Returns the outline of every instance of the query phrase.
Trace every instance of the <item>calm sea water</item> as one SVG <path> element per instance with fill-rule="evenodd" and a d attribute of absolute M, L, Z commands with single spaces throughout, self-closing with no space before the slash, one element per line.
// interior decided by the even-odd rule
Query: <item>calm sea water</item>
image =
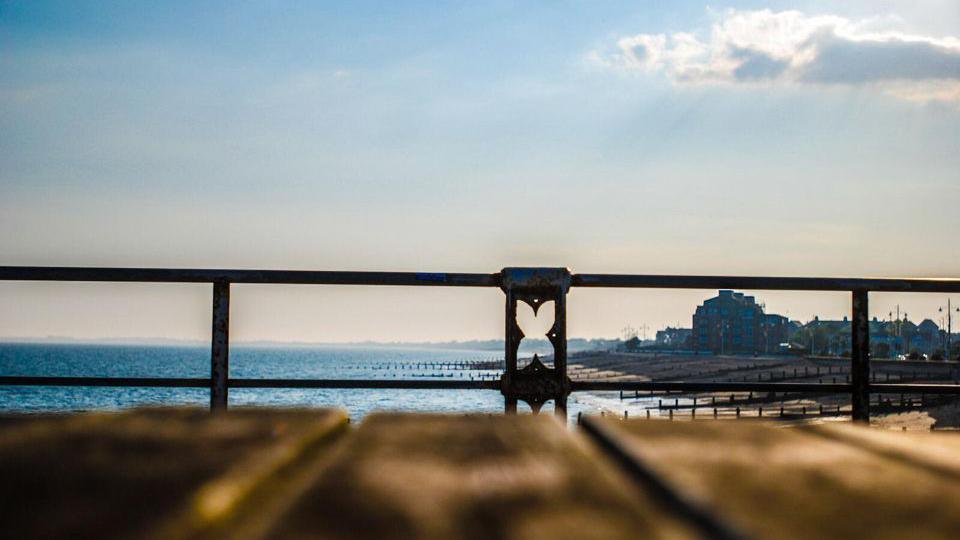
<path fill-rule="evenodd" d="M 433 379 L 437 378 L 467 380 L 500 375 L 498 370 L 425 368 L 424 363 L 487 360 L 502 358 L 490 351 L 338 346 L 288 347 L 233 346 L 230 352 L 230 377 L 242 378 Z M 58 344 L 0 344 L 0 375 L 38 376 L 163 377 L 209 377 L 209 346 L 173 346 Z M 348 410 L 354 419 L 376 410 L 447 412 L 503 412 L 503 401 L 499 392 L 488 390 L 273 389 L 230 389 L 230 406 L 339 407 Z M 13 387 L 0 387 L 0 411 L 17 412 L 112 410 L 137 406 L 180 405 L 209 406 L 209 390 L 203 389 L 155 388 Z M 572 417 L 585 408 L 572 397 L 567 409 Z"/>

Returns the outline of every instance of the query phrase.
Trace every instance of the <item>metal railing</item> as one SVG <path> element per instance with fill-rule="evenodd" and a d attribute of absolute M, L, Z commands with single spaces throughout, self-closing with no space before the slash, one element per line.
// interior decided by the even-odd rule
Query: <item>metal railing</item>
<path fill-rule="evenodd" d="M 960 280 L 653 275 L 571 274 L 564 268 L 506 268 L 497 273 L 440 273 L 194 269 L 98 268 L 0 266 L 0 281 L 152 282 L 157 283 L 212 283 L 211 378 L 50 377 L 0 376 L 0 386 L 76 386 L 209 388 L 211 410 L 226 409 L 229 388 L 357 388 L 380 389 L 478 389 L 501 390 L 508 411 L 515 411 L 517 399 L 527 400 L 536 411 L 545 400 L 554 399 L 559 413 L 565 413 L 566 396 L 573 391 L 619 391 L 717 392 L 724 391 L 827 393 L 850 393 L 853 420 L 868 421 L 870 393 L 960 394 L 960 385 L 870 383 L 868 293 L 873 292 L 960 292 Z M 846 291 L 852 294 L 850 383 L 631 381 L 571 381 L 566 374 L 566 294 L 569 287 L 721 289 L 818 291 Z M 505 343 L 506 369 L 501 380 L 255 379 L 229 378 L 229 331 L 230 291 L 232 284 L 289 284 L 458 287 L 500 287 L 507 296 Z M 523 336 L 515 322 L 517 300 L 530 304 L 535 310 L 545 302 L 555 301 L 555 325 L 546 334 L 554 346 L 554 368 L 532 364 L 520 370 L 517 366 L 517 348 Z"/>

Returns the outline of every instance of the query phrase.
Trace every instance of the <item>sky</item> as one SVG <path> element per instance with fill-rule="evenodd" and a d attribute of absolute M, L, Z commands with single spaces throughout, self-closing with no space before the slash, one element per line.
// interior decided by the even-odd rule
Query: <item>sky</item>
<path fill-rule="evenodd" d="M 0 265 L 113 266 L 495 272 L 506 266 L 566 266 L 575 272 L 960 278 L 960 5 L 954 0 L 886 0 L 758 2 L 323 2 L 0 2 Z M 231 336 L 237 340 L 333 341 L 497 338 L 502 334 L 502 293 L 496 290 L 278 286 L 234 286 Z M 209 285 L 2 283 L 0 287 L 0 337 L 31 336 L 209 338 Z M 689 325 L 694 306 L 716 291 L 571 291 L 568 331 L 576 337 L 616 336 L 624 326 Z M 757 292 L 769 309 L 797 319 L 841 317 L 850 310 L 847 294 Z M 914 318 L 935 317 L 946 295 L 873 295 L 873 313 L 883 318 L 898 304 Z"/>

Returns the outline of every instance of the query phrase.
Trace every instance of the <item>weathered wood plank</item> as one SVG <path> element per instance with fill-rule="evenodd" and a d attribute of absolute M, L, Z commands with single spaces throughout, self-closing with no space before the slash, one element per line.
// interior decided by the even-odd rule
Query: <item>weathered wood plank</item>
<path fill-rule="evenodd" d="M 213 418 L 206 410 L 160 409 L 118 414 L 86 414 L 0 422 L 0 526 L 6 538 L 107 538 L 182 537 L 202 534 L 205 529 L 230 519 L 233 511 L 265 481 L 304 451 L 346 426 L 346 415 L 338 411 L 288 411 L 236 410 Z"/>
<path fill-rule="evenodd" d="M 844 442 L 873 452 L 894 460 L 902 461 L 913 466 L 927 469 L 935 473 L 960 481 L 960 436 L 955 432 L 898 432 L 880 429 L 863 429 L 844 423 L 826 423 L 802 426 L 797 428 L 811 433 Z"/>
<path fill-rule="evenodd" d="M 960 483 L 955 475 L 931 468 L 932 455 L 938 456 L 936 464 L 946 468 L 944 453 L 957 444 L 945 436 L 936 444 L 914 453 L 899 439 L 904 433 L 882 432 L 863 427 L 797 429 L 772 427 L 761 423 L 722 421 L 682 422 L 601 420 L 635 459 L 642 461 L 670 486 L 718 513 L 739 529 L 758 538 L 799 539 L 822 538 L 921 539 L 960 538 Z"/>
<path fill-rule="evenodd" d="M 548 416 L 439 416 L 383 414 L 369 417 L 339 448 L 338 454 L 312 487 L 268 536 L 274 538 L 444 539 L 687 538 L 691 531 L 670 517 L 626 479 L 585 440 L 572 434 L 559 422 Z"/>

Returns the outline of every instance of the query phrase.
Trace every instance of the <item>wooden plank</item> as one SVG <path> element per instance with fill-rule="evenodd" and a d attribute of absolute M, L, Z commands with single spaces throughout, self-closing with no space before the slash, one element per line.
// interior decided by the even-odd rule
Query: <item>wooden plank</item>
<path fill-rule="evenodd" d="M 269 538 L 400 539 L 575 538 L 690 538 L 690 529 L 670 517 L 598 454 L 598 450 L 550 416 L 455 416 L 382 414 L 368 417 L 343 445 L 315 484 L 269 534 Z"/>
<path fill-rule="evenodd" d="M 228 520 L 259 484 L 346 426 L 346 414 L 336 411 L 237 410 L 214 417 L 201 409 L 157 409 L 118 414 L 85 414 L 0 422 L 0 521 L 5 538 L 143 538 L 155 534 L 167 538 L 200 535 L 207 529 Z"/>
<path fill-rule="evenodd" d="M 890 442 L 903 433 L 867 431 L 868 427 L 844 426 L 842 438 L 829 428 L 800 429 L 778 428 L 759 422 L 713 421 L 683 422 L 601 419 L 632 457 L 647 466 L 675 490 L 709 508 L 742 531 L 758 538 L 799 539 L 822 538 L 923 539 L 960 538 L 960 483 L 955 476 L 928 467 L 930 456 L 905 459 L 906 445 Z M 903 455 L 886 454 L 864 444 L 868 439 L 874 445 L 898 449 Z M 957 445 L 943 439 L 940 452 Z"/>
<path fill-rule="evenodd" d="M 902 461 L 915 467 L 924 468 L 938 474 L 960 481 L 960 437 L 954 432 L 902 432 L 880 429 L 860 429 L 845 423 L 826 423 L 802 426 L 798 428 L 817 435 L 834 439 L 884 456 L 894 460 Z"/>

